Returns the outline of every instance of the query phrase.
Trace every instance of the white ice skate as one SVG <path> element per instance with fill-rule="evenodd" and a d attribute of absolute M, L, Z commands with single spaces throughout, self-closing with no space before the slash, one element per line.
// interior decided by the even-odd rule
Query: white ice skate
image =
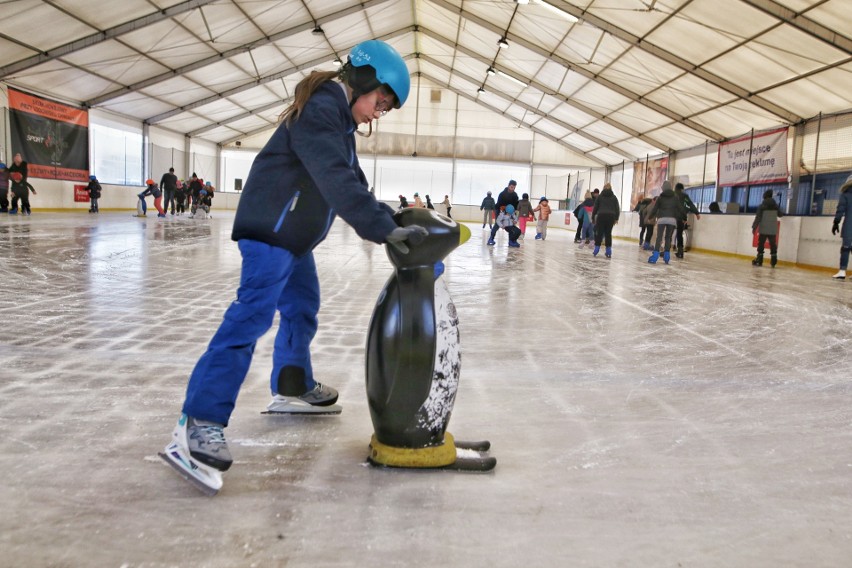
<path fill-rule="evenodd" d="M 335 404 L 338 398 L 337 390 L 317 382 L 314 389 L 300 396 L 286 396 L 279 394 L 274 395 L 264 414 L 340 414 L 342 410 L 341 406 Z"/>
<path fill-rule="evenodd" d="M 172 434 L 172 442 L 168 444 L 159 456 L 171 466 L 183 477 L 206 495 L 211 496 L 216 495 L 223 485 L 222 472 L 191 457 L 186 434 L 188 418 L 185 414 L 182 414 Z"/>

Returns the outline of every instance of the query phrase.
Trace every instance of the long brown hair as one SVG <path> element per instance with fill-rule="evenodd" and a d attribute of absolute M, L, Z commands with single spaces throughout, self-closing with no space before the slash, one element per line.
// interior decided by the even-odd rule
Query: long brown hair
<path fill-rule="evenodd" d="M 285 123 L 289 126 L 294 119 L 298 119 L 308 100 L 323 83 L 336 79 L 339 75 L 339 71 L 313 71 L 305 78 L 298 83 L 295 89 L 295 94 L 293 103 L 281 113 L 278 120 Z"/>

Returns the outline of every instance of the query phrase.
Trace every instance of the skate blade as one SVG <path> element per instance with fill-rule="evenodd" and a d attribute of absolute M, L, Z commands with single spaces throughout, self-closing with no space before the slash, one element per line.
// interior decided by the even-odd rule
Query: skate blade
<path fill-rule="evenodd" d="M 300 414 L 309 415 L 339 415 L 342 411 L 342 407 L 336 404 L 325 406 L 317 406 L 306 403 L 297 403 L 289 402 L 285 403 L 279 402 L 273 402 L 268 406 L 266 411 L 261 412 L 261 414 L 280 415 L 296 415 Z"/>
<path fill-rule="evenodd" d="M 215 496 L 219 491 L 223 484 L 222 474 L 218 471 L 196 463 L 194 460 L 188 459 L 186 457 L 174 443 L 166 447 L 164 451 L 157 454 L 180 475 L 207 496 Z"/>
<path fill-rule="evenodd" d="M 480 441 L 466 441 L 454 440 L 454 444 L 457 449 L 461 449 L 474 450 L 478 452 L 488 452 L 491 446 L 490 442 L 486 440 Z"/>

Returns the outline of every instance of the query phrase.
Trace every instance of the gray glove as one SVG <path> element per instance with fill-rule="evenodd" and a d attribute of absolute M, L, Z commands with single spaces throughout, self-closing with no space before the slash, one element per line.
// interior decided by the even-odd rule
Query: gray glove
<path fill-rule="evenodd" d="M 429 233 L 425 228 L 417 225 L 412 225 L 405 227 L 398 227 L 385 237 L 385 241 L 396 248 L 401 253 L 406 254 L 409 252 L 409 248 L 404 241 L 408 241 L 414 245 L 420 244 Z"/>

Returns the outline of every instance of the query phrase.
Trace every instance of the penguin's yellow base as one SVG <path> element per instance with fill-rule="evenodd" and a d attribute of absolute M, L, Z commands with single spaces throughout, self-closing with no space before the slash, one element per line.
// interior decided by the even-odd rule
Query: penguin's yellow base
<path fill-rule="evenodd" d="M 378 441 L 374 433 L 370 445 L 371 452 L 370 459 L 374 463 L 390 467 L 411 468 L 435 468 L 447 466 L 456 462 L 457 454 L 453 436 L 449 433 L 445 433 L 443 445 L 421 448 L 405 448 L 389 446 Z"/>

